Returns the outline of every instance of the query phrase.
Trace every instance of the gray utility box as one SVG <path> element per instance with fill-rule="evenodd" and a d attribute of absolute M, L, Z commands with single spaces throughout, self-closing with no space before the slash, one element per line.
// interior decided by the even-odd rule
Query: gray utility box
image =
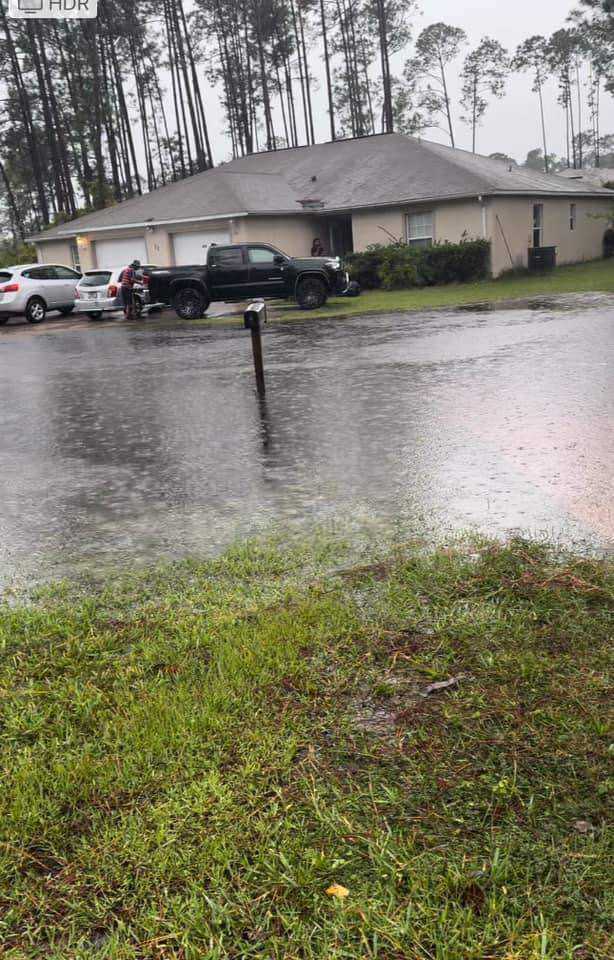
<path fill-rule="evenodd" d="M 536 272 L 553 270 L 556 266 L 556 246 L 543 246 L 537 247 L 529 248 L 528 255 L 528 266 L 530 271 Z"/>

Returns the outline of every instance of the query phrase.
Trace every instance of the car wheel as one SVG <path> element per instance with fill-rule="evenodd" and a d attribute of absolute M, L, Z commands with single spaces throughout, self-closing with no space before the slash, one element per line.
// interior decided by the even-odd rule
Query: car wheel
<path fill-rule="evenodd" d="M 299 305 L 302 309 L 316 309 L 321 307 L 326 303 L 327 297 L 327 290 L 323 281 L 316 277 L 308 277 L 300 281 L 296 293 L 296 298 Z"/>
<path fill-rule="evenodd" d="M 59 311 L 62 316 L 67 316 L 71 314 L 74 310 L 75 309 L 74 304 L 73 306 L 61 308 L 60 309 Z"/>
<path fill-rule="evenodd" d="M 28 303 L 25 313 L 27 319 L 30 323 L 35 324 L 43 322 L 46 316 L 46 304 L 40 297 L 33 297 Z"/>
<path fill-rule="evenodd" d="M 178 316 L 182 319 L 188 320 L 201 318 L 204 314 L 209 305 L 209 301 L 195 288 L 184 288 L 178 292 L 174 300 L 173 306 Z"/>
<path fill-rule="evenodd" d="M 99 312 L 88 312 L 87 315 L 88 319 L 96 321 L 100 321 L 103 317 L 103 312 L 101 311 Z"/>

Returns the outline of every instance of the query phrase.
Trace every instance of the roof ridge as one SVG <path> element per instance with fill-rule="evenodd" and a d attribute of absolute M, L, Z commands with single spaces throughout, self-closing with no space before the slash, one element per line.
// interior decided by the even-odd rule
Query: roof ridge
<path fill-rule="evenodd" d="M 422 141 L 431 152 L 437 153 L 438 149 L 442 149 L 450 154 L 449 160 L 457 167 L 465 170 L 467 168 L 463 164 L 461 158 L 469 160 L 474 159 L 484 160 L 494 164 L 500 163 L 503 167 L 507 162 L 462 148 L 445 144 L 441 144 L 434 141 Z M 475 169 L 473 172 L 476 178 L 483 181 L 487 190 L 497 191 L 496 178 L 493 173 L 493 178 Z M 518 166 L 514 163 L 514 167 Z"/>

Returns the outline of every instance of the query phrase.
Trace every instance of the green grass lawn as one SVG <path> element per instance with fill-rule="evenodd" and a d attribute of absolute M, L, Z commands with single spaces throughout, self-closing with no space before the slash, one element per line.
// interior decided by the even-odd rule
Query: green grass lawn
<path fill-rule="evenodd" d="M 54 591 L 29 606 L 0 606 L 2 790 L 0 794 L 0 955 L 11 960 L 258 958 L 262 960 L 407 960 L 535 960 L 610 957 L 606 814 L 612 791 L 607 662 L 611 647 L 614 568 L 606 561 L 555 557 L 546 547 L 520 542 L 427 552 L 406 548 L 375 564 L 326 573 L 343 561 L 325 541 L 293 550 L 250 544 L 214 561 L 187 563 L 110 583 L 103 589 Z M 431 684 L 452 678 L 453 686 L 429 692 Z M 336 883 L 348 896 L 327 893 Z"/>
<path fill-rule="evenodd" d="M 299 310 L 295 304 L 281 304 L 275 308 L 274 316 L 279 319 L 300 319 L 322 317 L 339 317 L 370 313 L 383 313 L 462 305 L 479 302 L 491 302 L 542 295 L 581 292 L 614 292 L 614 259 L 560 267 L 550 274 L 514 276 L 481 282 L 395 291 L 366 291 L 358 298 L 337 298 L 330 300 L 323 309 L 309 312 Z"/>

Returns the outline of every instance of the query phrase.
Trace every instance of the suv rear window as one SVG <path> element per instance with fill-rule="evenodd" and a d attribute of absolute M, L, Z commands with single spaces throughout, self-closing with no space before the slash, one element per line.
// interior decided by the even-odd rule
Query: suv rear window
<path fill-rule="evenodd" d="M 4 272 L 0 272 L 0 283 L 4 283 L 11 280 L 13 275 L 9 272 L 2 271 Z"/>
<path fill-rule="evenodd" d="M 81 287 L 98 287 L 107 285 L 110 281 L 112 275 L 110 271 L 100 271 L 96 272 L 89 272 L 83 276 L 78 285 Z"/>

